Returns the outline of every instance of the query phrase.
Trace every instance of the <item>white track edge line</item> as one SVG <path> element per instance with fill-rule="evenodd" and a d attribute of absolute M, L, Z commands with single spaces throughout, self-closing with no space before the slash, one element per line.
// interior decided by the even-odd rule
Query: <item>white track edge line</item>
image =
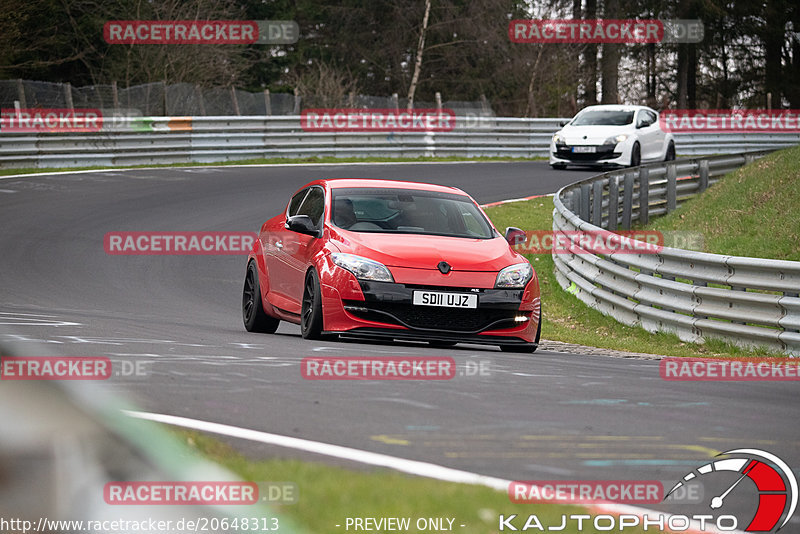
<path fill-rule="evenodd" d="M 324 455 L 366 464 L 384 467 L 414 475 L 450 482 L 484 486 L 498 491 L 507 492 L 512 481 L 451 468 L 431 463 L 412 460 L 331 444 L 216 423 L 177 416 L 129 410 L 121 410 L 130 417 L 177 426 L 283 447 Z M 668 513 L 635 506 L 614 503 L 598 502 L 590 504 L 577 504 L 596 513 L 648 515 L 659 514 L 669 516 Z M 717 530 L 699 530 L 699 523 L 693 520 L 691 529 L 681 531 L 691 534 L 723 534 Z M 733 534 L 747 534 L 736 529 Z"/>

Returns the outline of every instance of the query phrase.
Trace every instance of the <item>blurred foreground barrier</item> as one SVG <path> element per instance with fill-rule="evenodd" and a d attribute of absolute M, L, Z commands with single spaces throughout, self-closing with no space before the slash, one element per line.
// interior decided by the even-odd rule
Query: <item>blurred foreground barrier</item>
<path fill-rule="evenodd" d="M 562 188 L 554 196 L 553 230 L 571 236 L 568 247 L 553 253 L 558 283 L 589 306 L 627 325 L 640 326 L 651 332 L 673 332 L 683 341 L 702 342 L 707 338 L 719 338 L 740 346 L 763 347 L 800 356 L 800 262 L 712 254 L 667 247 L 648 253 L 630 253 L 647 247 L 644 243 L 629 243 L 626 251 L 615 252 L 595 247 L 592 239 L 580 240 L 580 235 L 607 235 L 609 231 L 628 230 L 633 222 L 646 223 L 650 217 L 671 212 L 685 199 L 702 192 L 719 177 L 761 157 L 768 152 L 754 153 L 684 160 L 604 173 Z"/>
<path fill-rule="evenodd" d="M 141 117 L 117 117 L 105 115 L 102 130 L 92 132 L 46 133 L 0 131 L 0 168 L 38 168 L 222 162 L 262 158 L 356 157 L 546 157 L 553 134 L 558 130 L 563 119 L 549 118 L 536 119 L 506 118 L 482 115 L 458 115 L 452 131 L 391 132 L 303 131 L 300 116 Z M 675 135 L 677 155 L 733 153 L 745 150 L 772 149 L 800 144 L 800 133 L 719 133 Z"/>

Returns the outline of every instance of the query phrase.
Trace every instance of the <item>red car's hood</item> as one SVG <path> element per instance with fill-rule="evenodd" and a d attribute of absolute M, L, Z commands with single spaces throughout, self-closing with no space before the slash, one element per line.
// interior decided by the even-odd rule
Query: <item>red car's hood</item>
<path fill-rule="evenodd" d="M 490 239 L 475 239 L 426 235 L 351 232 L 337 229 L 338 239 L 332 238 L 336 245 L 343 252 L 351 253 L 378 261 L 389 267 L 403 267 L 436 270 L 438 263 L 444 260 L 449 263 L 454 271 L 471 271 L 496 272 L 507 266 L 526 261 L 521 256 L 512 251 L 505 239 L 501 237 Z"/>

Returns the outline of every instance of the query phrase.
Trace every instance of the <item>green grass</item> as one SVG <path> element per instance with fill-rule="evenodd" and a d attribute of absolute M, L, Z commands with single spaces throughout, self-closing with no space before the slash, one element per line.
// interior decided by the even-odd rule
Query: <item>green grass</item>
<path fill-rule="evenodd" d="M 465 534 L 482 534 L 498 532 L 498 515 L 519 514 L 513 523 L 520 529 L 530 513 L 537 515 L 543 526 L 560 526 L 562 515 L 587 513 L 582 507 L 546 504 L 512 504 L 507 493 L 479 486 L 442 482 L 381 469 L 350 470 L 314 462 L 279 459 L 254 460 L 243 456 L 227 445 L 206 435 L 191 431 L 176 431 L 180 438 L 191 448 L 246 480 L 257 482 L 293 482 L 298 487 L 298 499 L 296 503 L 273 506 L 275 511 L 309 533 L 318 534 L 344 534 L 346 518 L 364 517 L 381 518 L 392 517 L 411 518 L 412 526 L 407 532 L 419 532 L 414 525 L 418 518 L 454 518 L 453 531 Z M 576 522 L 567 520 L 568 527 L 561 532 L 573 533 Z M 592 527 L 581 531 L 585 533 L 598 533 Z M 637 534 L 644 531 L 638 529 L 625 531 Z"/>
<path fill-rule="evenodd" d="M 677 230 L 703 233 L 704 241 L 704 251 L 721 254 L 800 261 L 800 152 L 800 146 L 771 154 L 726 176 L 703 194 L 689 200 L 669 215 L 655 219 L 648 225 L 648 229 L 664 231 Z"/>
<path fill-rule="evenodd" d="M 420 163 L 437 162 L 456 162 L 465 161 L 474 162 L 525 161 L 545 160 L 545 157 L 525 158 L 483 157 L 430 157 L 408 158 L 388 158 L 382 157 L 362 158 L 310 157 L 308 158 L 262 158 L 214 163 L 189 163 L 155 164 L 126 166 L 49 168 L 34 168 L 0 169 L 0 176 L 22 174 L 94 170 L 116 170 L 128 168 L 193 167 L 199 166 L 204 167 L 214 166 L 241 165 L 288 164 L 309 163 L 313 164 L 340 163 L 416 162 Z"/>
<path fill-rule="evenodd" d="M 543 339 L 572 343 L 617 350 L 673 356 L 708 357 L 783 356 L 767 349 L 746 350 L 718 340 L 708 339 L 705 344 L 685 343 L 674 334 L 660 333 L 653 334 L 639 327 L 629 327 L 589 307 L 561 288 L 554 275 L 554 263 L 551 254 L 527 254 L 539 277 L 543 315 L 542 334 Z M 551 196 L 526 201 L 518 202 L 487 208 L 486 213 L 501 232 L 508 226 L 515 226 L 527 230 L 551 230 L 553 205 Z"/>

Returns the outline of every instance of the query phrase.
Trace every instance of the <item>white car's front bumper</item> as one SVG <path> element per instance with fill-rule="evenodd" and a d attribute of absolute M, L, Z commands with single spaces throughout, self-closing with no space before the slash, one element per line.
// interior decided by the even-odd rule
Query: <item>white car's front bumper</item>
<path fill-rule="evenodd" d="M 615 167 L 629 166 L 631 162 L 632 143 L 627 140 L 614 146 L 610 145 L 561 145 L 557 147 L 551 140 L 549 161 L 550 165 L 604 166 Z M 595 152 L 581 152 L 590 149 L 585 147 L 591 147 Z"/>

